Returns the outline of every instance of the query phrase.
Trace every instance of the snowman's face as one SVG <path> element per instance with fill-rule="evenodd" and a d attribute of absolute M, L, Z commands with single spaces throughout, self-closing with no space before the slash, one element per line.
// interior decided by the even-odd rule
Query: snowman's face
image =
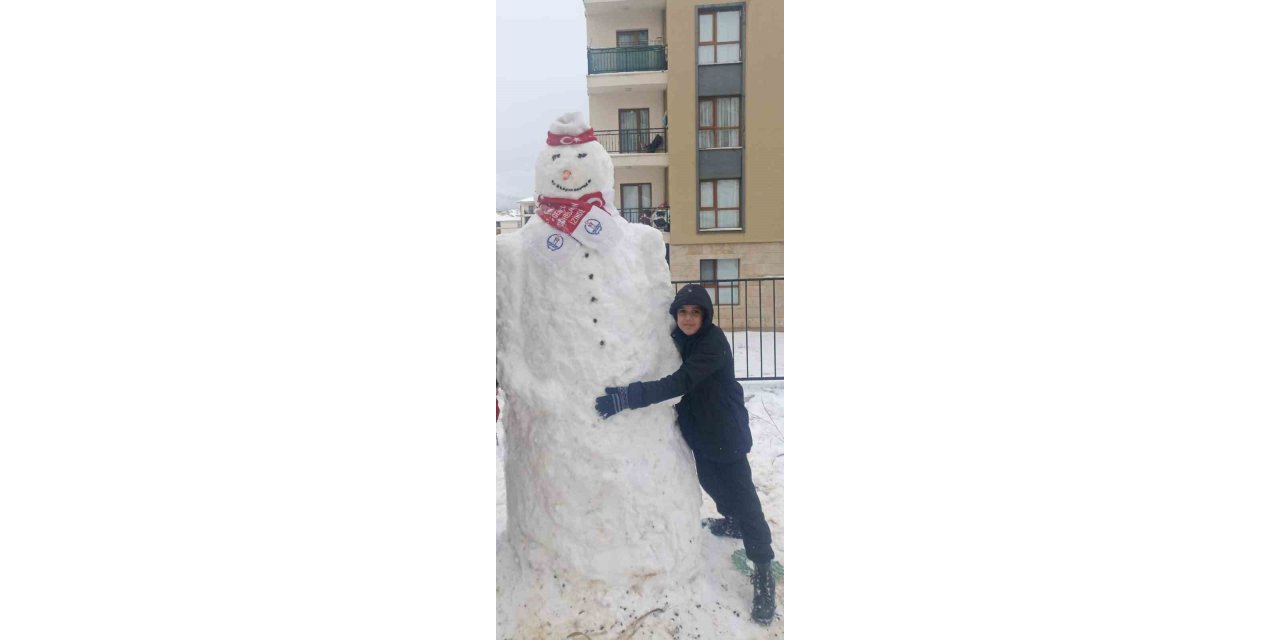
<path fill-rule="evenodd" d="M 535 167 L 535 191 L 541 196 L 576 199 L 591 192 L 603 192 L 613 189 L 613 165 L 607 151 L 597 142 L 591 141 L 583 144 L 545 147 L 539 155 Z"/>

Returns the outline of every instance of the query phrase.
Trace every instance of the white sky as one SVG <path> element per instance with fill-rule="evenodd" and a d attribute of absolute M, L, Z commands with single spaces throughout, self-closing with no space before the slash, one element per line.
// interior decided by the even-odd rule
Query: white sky
<path fill-rule="evenodd" d="M 558 116 L 569 111 L 587 112 L 586 76 L 586 39 L 584 10 L 581 0 L 497 0 L 497 64 L 496 197 L 498 209 L 514 207 L 515 201 L 532 194 L 534 157 L 543 146 L 547 125 Z"/>

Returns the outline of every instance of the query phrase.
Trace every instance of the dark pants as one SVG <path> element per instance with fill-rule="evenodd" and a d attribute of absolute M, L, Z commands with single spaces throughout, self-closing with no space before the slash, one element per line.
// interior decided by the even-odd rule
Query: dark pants
<path fill-rule="evenodd" d="M 757 492 L 752 480 L 750 467 L 745 456 L 740 461 L 725 463 L 712 461 L 695 454 L 696 468 L 700 484 L 714 502 L 719 513 L 736 521 L 743 533 L 743 539 L 747 557 L 754 562 L 767 562 L 775 558 L 771 547 L 771 532 L 765 519 Z"/>

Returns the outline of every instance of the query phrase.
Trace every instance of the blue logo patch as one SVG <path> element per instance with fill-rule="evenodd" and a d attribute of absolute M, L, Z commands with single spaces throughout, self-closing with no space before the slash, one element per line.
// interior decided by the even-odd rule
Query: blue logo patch
<path fill-rule="evenodd" d="M 564 238 L 559 234 L 553 234 L 547 238 L 546 243 L 547 247 L 552 251 L 560 250 L 564 243 Z"/>
<path fill-rule="evenodd" d="M 587 232 L 592 235 L 598 235 L 602 229 L 601 223 L 596 218 L 591 218 L 586 220 L 585 227 Z"/>

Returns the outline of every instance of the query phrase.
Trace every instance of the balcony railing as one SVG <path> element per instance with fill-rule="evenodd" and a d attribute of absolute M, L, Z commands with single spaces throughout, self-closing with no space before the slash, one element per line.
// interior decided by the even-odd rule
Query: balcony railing
<path fill-rule="evenodd" d="M 619 210 L 622 215 L 628 222 L 648 225 L 664 232 L 670 232 L 669 208 L 624 208 Z"/>
<path fill-rule="evenodd" d="M 667 152 L 666 143 L 666 128 L 647 128 L 645 129 L 599 130 L 594 132 L 598 142 L 609 152 L 626 154 L 635 153 L 663 153 Z"/>
<path fill-rule="evenodd" d="M 605 48 L 588 48 L 588 74 L 598 74 L 641 71 L 658 71 L 667 69 L 666 47 L 662 45 Z"/>

